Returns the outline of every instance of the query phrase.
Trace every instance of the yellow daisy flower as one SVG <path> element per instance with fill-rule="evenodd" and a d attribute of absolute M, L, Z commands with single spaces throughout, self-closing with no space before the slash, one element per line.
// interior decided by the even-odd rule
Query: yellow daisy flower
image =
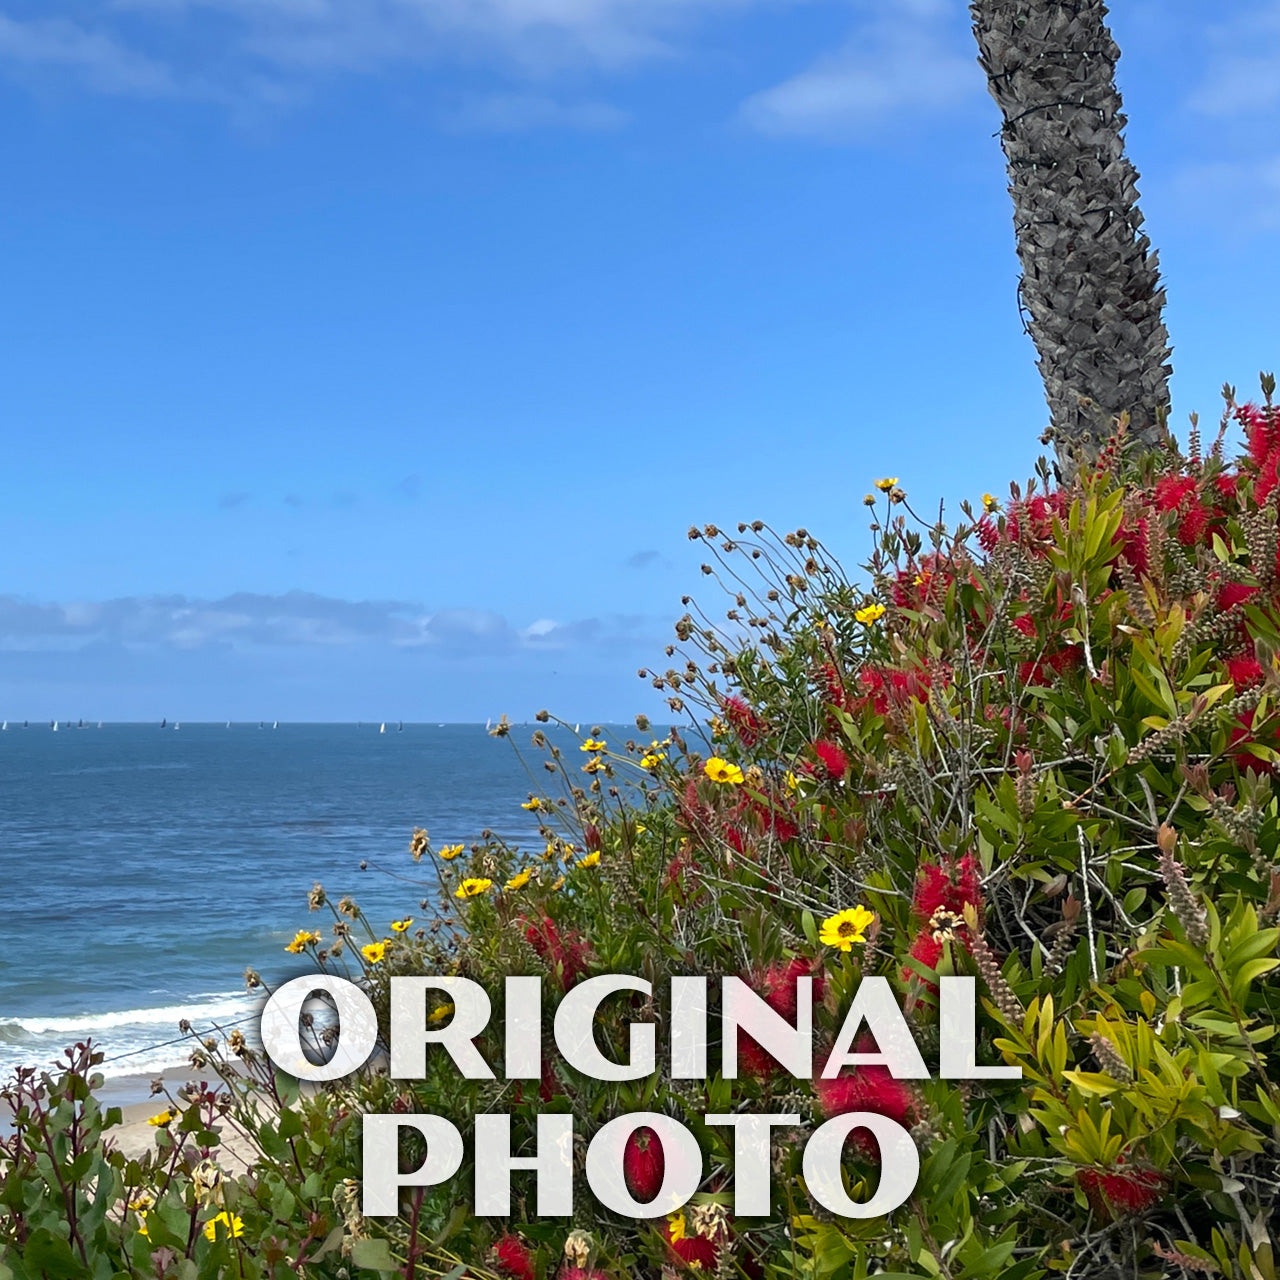
<path fill-rule="evenodd" d="M 982 504 L 985 512 L 991 513 L 997 510 L 999 505 L 997 500 L 991 493 L 984 493 L 982 496 Z"/>
<path fill-rule="evenodd" d="M 385 957 L 388 947 L 388 940 L 364 945 L 361 949 L 361 953 L 367 963 L 372 965 L 380 963 Z"/>
<path fill-rule="evenodd" d="M 321 941 L 321 935 L 317 931 L 299 930 L 292 941 L 283 948 L 289 953 L 298 954 L 303 952 L 308 945 L 317 944 Z"/>
<path fill-rule="evenodd" d="M 204 1235 L 211 1241 L 216 1240 L 220 1229 L 230 1237 L 240 1237 L 243 1233 L 243 1223 L 241 1218 L 237 1215 L 223 1211 L 207 1222 L 204 1228 Z"/>
<path fill-rule="evenodd" d="M 898 483 L 898 477 L 886 477 L 874 481 L 875 488 L 886 493 L 892 490 Z"/>
<path fill-rule="evenodd" d="M 521 808 L 530 811 L 537 811 L 544 807 L 542 802 L 537 796 L 530 796 L 529 800 L 521 804 Z"/>
<path fill-rule="evenodd" d="M 507 881 L 503 888 L 507 891 L 513 891 L 521 889 L 527 885 L 532 875 L 532 868 L 526 868 Z"/>
<path fill-rule="evenodd" d="M 823 921 L 819 933 L 821 943 L 848 953 L 854 944 L 865 942 L 865 932 L 875 919 L 875 914 L 862 905 L 858 905 L 835 914 Z"/>
<path fill-rule="evenodd" d="M 871 625 L 885 615 L 886 608 L 883 604 L 874 603 L 855 611 L 855 618 L 860 624 Z"/>
<path fill-rule="evenodd" d="M 601 857 L 601 850 L 595 850 L 585 855 L 577 864 L 579 868 L 586 868 L 593 867 L 599 864 Z"/>
<path fill-rule="evenodd" d="M 682 1211 L 678 1211 L 668 1216 L 668 1237 L 673 1244 L 686 1238 L 687 1234 L 685 1215 Z"/>
<path fill-rule="evenodd" d="M 642 757 L 640 764 L 642 768 L 649 769 L 653 769 L 666 758 L 665 754 L 650 752 Z"/>
<path fill-rule="evenodd" d="M 465 878 L 456 891 L 454 896 L 461 899 L 465 899 L 477 896 L 484 893 L 492 887 L 493 881 L 487 878 Z"/>
<path fill-rule="evenodd" d="M 799 782 L 794 772 L 789 770 L 784 777 L 784 785 L 788 791 L 793 793 L 798 790 Z"/>
<path fill-rule="evenodd" d="M 580 750 L 584 752 L 600 752 L 606 750 L 607 746 L 606 742 L 602 740 L 598 741 L 590 737 L 580 745 Z"/>
<path fill-rule="evenodd" d="M 551 890 L 554 892 L 558 891 L 563 888 L 565 881 L 565 877 L 562 873 L 551 886 Z"/>
<path fill-rule="evenodd" d="M 166 1109 L 165 1111 L 155 1116 L 150 1117 L 147 1122 L 151 1127 L 163 1128 L 167 1127 L 175 1117 L 175 1113 L 171 1109 Z"/>
<path fill-rule="evenodd" d="M 445 860 L 452 860 L 464 852 L 465 845 L 460 843 L 459 844 L 446 846 L 439 851 L 439 856 Z"/>
<path fill-rule="evenodd" d="M 738 766 L 718 757 L 712 757 L 705 762 L 704 771 L 707 777 L 718 784 L 726 784 L 739 785 L 743 783 L 744 777 L 743 771 Z"/>
<path fill-rule="evenodd" d="M 446 1003 L 435 1008 L 428 1016 L 428 1021 L 434 1023 L 442 1021 L 453 1013 L 455 1008 L 454 1003 Z"/>
<path fill-rule="evenodd" d="M 600 771 L 603 766 L 603 760 L 598 756 L 594 757 L 581 767 L 583 772 L 593 774 Z"/>
<path fill-rule="evenodd" d="M 401 934 L 406 932 L 411 926 L 413 922 L 413 918 L 406 918 L 402 920 L 392 921 L 390 926 L 393 932 Z"/>

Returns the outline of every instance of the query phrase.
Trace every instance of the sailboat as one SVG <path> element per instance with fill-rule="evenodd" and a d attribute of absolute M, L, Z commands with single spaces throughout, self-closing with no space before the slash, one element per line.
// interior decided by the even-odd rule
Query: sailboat
<path fill-rule="evenodd" d="M 8 727 L 8 723 L 6 719 L 1 726 L 0 724 L 0 731 L 7 731 Z"/>
<path fill-rule="evenodd" d="M 403 732 L 403 721 L 399 721 L 397 728 L 397 732 Z"/>
<path fill-rule="evenodd" d="M 55 718 L 55 720 L 51 722 L 51 727 L 54 732 L 58 731 L 58 723 Z"/>
<path fill-rule="evenodd" d="M 180 729 L 180 723 L 176 721 L 173 727 L 175 731 Z"/>
<path fill-rule="evenodd" d="M 278 721 L 274 721 L 272 726 L 273 730 L 279 729 L 278 728 Z"/>
<path fill-rule="evenodd" d="M 161 729 L 165 729 L 167 726 L 167 717 L 162 719 L 160 727 Z"/>
<path fill-rule="evenodd" d="M 385 734 L 386 730 L 386 725 L 384 721 L 380 726 L 379 731 L 380 734 Z"/>
<path fill-rule="evenodd" d="M 232 727 L 232 723 L 230 720 L 226 722 L 226 728 L 229 729 Z"/>
<path fill-rule="evenodd" d="M 97 724 L 97 728 L 100 729 L 103 727 L 103 722 L 99 721 Z"/>

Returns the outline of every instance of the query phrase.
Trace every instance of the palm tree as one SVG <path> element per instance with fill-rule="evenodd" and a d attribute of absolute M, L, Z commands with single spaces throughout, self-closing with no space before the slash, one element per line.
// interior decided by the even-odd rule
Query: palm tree
<path fill-rule="evenodd" d="M 982 67 L 1003 117 L 1002 144 L 1007 161 L 1022 279 L 1020 289 L 1051 415 L 1051 434 L 1063 469 L 1095 453 L 1121 413 L 1129 414 L 1129 438 L 1150 449 L 1165 439 L 1170 367 L 1157 255 L 1140 229 L 1143 218 L 1137 206 L 1137 172 L 1124 153 L 1123 132 L 1126 122 L 1114 77 L 1119 50 L 1110 33 L 1103 0 L 972 0 L 970 7 Z"/>

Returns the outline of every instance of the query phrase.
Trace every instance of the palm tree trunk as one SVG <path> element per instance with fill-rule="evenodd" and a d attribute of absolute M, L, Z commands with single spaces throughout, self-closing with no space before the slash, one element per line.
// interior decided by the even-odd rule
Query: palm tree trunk
<path fill-rule="evenodd" d="M 1166 436 L 1170 367 L 1157 255 L 1140 229 L 1143 218 L 1137 206 L 1137 172 L 1124 154 L 1122 101 L 1114 80 L 1119 51 L 1106 24 L 1107 10 L 1102 0 L 973 0 L 970 7 L 981 63 L 1003 117 L 1002 142 L 1007 161 L 1022 279 L 1019 292 L 1038 354 L 1060 466 L 1072 471 L 1076 462 L 1095 454 L 1120 414 L 1129 414 L 1129 438 L 1154 449 Z"/>

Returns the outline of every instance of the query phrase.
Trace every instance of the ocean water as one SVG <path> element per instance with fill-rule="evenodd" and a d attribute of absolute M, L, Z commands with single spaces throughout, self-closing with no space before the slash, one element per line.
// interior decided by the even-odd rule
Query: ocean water
<path fill-rule="evenodd" d="M 334 901 L 350 893 L 379 927 L 401 914 L 422 915 L 417 902 L 433 888 L 429 865 L 413 865 L 407 850 L 413 826 L 427 826 L 434 845 L 474 840 L 485 827 L 526 846 L 537 842 L 536 821 L 519 804 L 548 778 L 529 742 L 534 726 L 514 728 L 511 742 L 488 736 L 483 725 L 351 725 L 282 724 L 274 729 L 253 724 L 108 725 L 51 730 L 46 723 L 0 731 L 0 886 L 4 905 L 0 961 L 0 1079 L 18 1065 L 48 1065 L 67 1046 L 90 1036 L 104 1050 L 107 1077 L 139 1074 L 183 1061 L 191 1044 L 177 1041 L 182 1017 L 199 1027 L 240 1022 L 251 1032 L 259 1003 L 244 992 L 243 971 L 250 964 L 273 983 L 309 970 L 307 962 L 282 950 L 298 928 L 330 929 L 330 913 L 309 913 L 305 896 L 318 879 Z"/>

